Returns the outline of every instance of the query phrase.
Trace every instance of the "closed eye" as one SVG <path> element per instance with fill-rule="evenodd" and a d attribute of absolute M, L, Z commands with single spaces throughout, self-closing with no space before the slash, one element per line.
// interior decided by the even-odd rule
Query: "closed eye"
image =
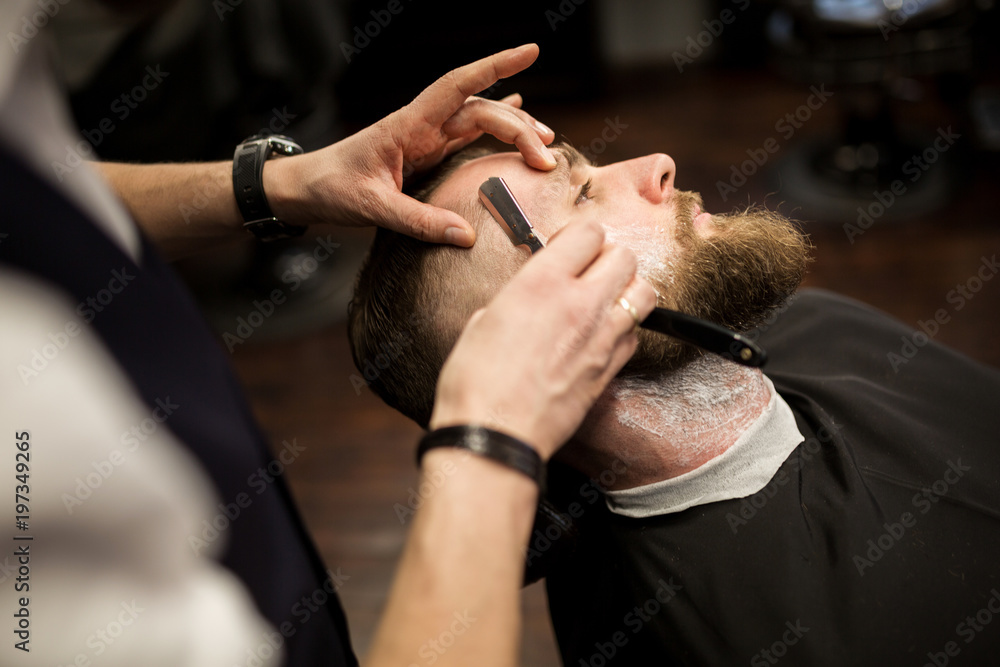
<path fill-rule="evenodd" d="M 578 205 L 582 203 L 591 199 L 591 197 L 589 196 L 592 184 L 592 179 L 588 179 L 581 188 L 577 198 L 576 197 L 575 205 Z"/>

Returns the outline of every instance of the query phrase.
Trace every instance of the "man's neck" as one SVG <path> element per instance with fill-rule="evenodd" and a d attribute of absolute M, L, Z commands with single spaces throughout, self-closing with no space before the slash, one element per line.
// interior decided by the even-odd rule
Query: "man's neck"
<path fill-rule="evenodd" d="M 616 473 L 611 489 L 626 489 L 675 477 L 695 469 L 729 449 L 767 407 L 771 395 L 760 371 L 743 367 L 712 355 L 705 355 L 659 378 L 621 378 L 614 381 L 599 399 L 572 442 L 560 453 L 559 458 L 597 480 L 610 469 Z"/>

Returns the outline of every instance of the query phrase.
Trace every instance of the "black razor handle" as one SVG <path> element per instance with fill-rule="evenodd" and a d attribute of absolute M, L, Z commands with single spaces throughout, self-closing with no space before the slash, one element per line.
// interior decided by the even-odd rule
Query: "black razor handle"
<path fill-rule="evenodd" d="M 741 335 L 714 323 L 673 310 L 658 307 L 640 324 L 642 328 L 665 334 L 742 365 L 752 367 L 761 367 L 766 363 L 767 357 L 766 352 L 754 342 Z"/>

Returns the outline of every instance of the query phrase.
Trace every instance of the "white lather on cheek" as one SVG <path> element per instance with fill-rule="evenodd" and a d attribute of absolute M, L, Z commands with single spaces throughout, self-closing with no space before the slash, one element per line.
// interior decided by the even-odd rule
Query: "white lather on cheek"
<path fill-rule="evenodd" d="M 643 277 L 654 276 L 663 284 L 670 286 L 674 284 L 676 267 L 673 258 L 678 248 L 670 240 L 664 227 L 658 227 L 652 231 L 636 227 L 617 228 L 605 227 L 605 241 L 632 249 L 637 258 L 637 273 Z M 657 293 L 658 298 L 664 296 Z"/>

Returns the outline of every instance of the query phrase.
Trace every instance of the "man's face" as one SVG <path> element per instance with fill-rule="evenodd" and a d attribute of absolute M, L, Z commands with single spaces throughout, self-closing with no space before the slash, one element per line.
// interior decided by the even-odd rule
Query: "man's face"
<path fill-rule="evenodd" d="M 700 204 L 689 192 L 678 198 L 674 185 L 675 164 L 668 155 L 658 154 L 601 167 L 592 166 L 585 157 L 570 147 L 554 148 L 558 163 L 556 170 L 545 172 L 528 167 L 517 152 L 499 153 L 474 160 L 463 166 L 435 192 L 431 202 L 452 209 L 461 201 L 469 202 L 488 219 L 485 209 L 478 201 L 478 188 L 490 176 L 502 176 L 544 242 L 564 225 L 590 219 L 598 221 L 605 229 L 608 241 L 631 248 L 639 257 L 639 273 L 644 276 L 669 273 L 672 259 L 680 252 L 677 233 L 678 224 L 691 224 Z M 498 225 L 491 222 L 480 227 L 479 235 L 493 251 L 496 244 L 511 244 Z M 700 234 L 711 235 L 713 230 L 709 215 L 701 215 L 693 224 Z M 677 203 L 689 206 L 678 219 Z M 527 250 L 521 247 L 522 261 L 527 258 Z M 669 295 L 661 293 L 661 299 L 669 300 Z"/>
<path fill-rule="evenodd" d="M 656 154 L 599 167 L 591 164 L 572 147 L 555 147 L 558 167 L 548 173 L 528 167 L 517 152 L 499 153 L 473 160 L 461 167 L 432 194 L 431 203 L 458 211 L 477 210 L 479 238 L 473 249 L 472 262 L 489 252 L 491 263 L 499 260 L 517 266 L 528 259 L 525 247 L 515 249 L 498 224 L 494 223 L 478 199 L 478 187 L 490 176 L 502 176 L 544 242 L 563 226 L 592 218 L 605 228 L 607 240 L 633 249 L 638 259 L 638 272 L 654 286 L 660 306 L 676 309 L 741 331 L 753 326 L 797 287 L 802 278 L 808 246 L 799 232 L 782 216 L 762 210 L 715 216 L 701 211 L 701 196 L 674 188 L 676 165 L 668 155 Z M 690 356 L 691 350 L 655 333 L 640 332 L 640 348 L 630 365 L 633 370 L 668 369 Z"/>

